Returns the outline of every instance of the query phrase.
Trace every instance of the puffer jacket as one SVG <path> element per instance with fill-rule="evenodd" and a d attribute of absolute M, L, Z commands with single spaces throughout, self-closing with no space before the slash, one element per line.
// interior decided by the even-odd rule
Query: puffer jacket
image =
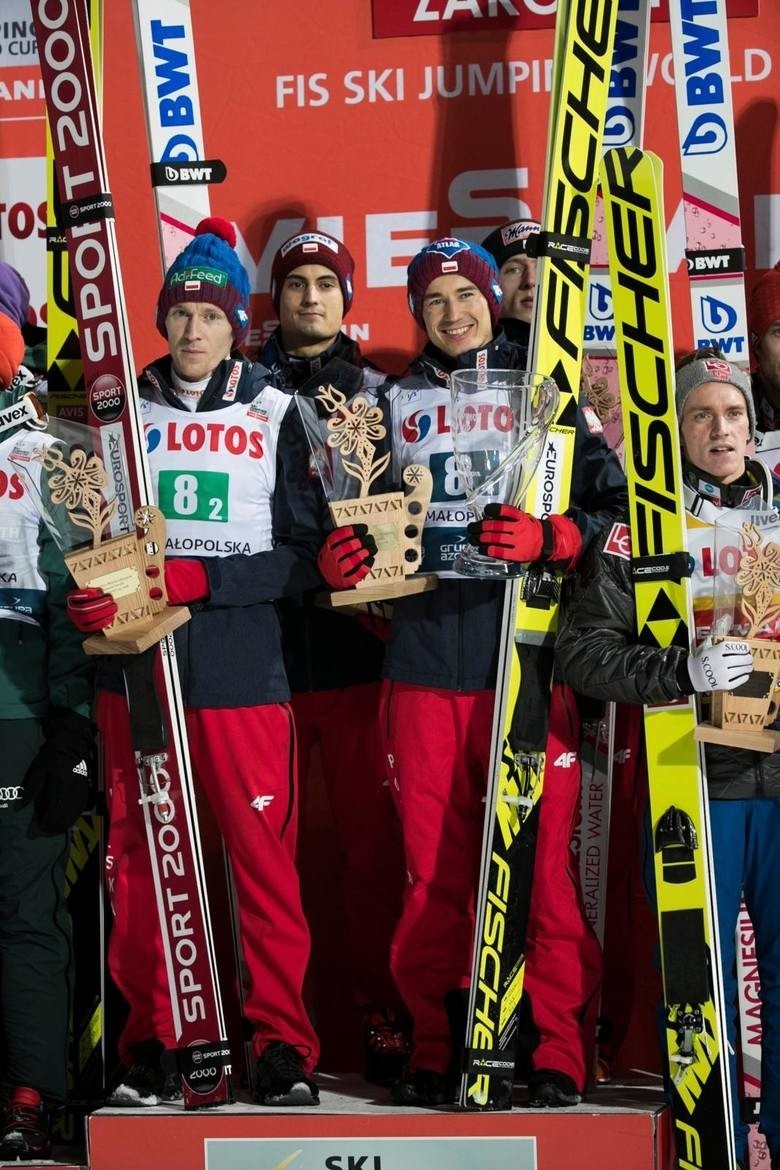
<path fill-rule="evenodd" d="M 561 678 L 584 696 L 623 703 L 648 704 L 672 701 L 693 693 L 686 665 L 689 651 L 677 645 L 662 649 L 636 642 L 636 614 L 631 573 L 630 535 L 627 514 L 620 521 L 601 534 L 582 563 L 571 599 L 567 605 L 556 646 L 556 671 Z M 713 744 L 704 745 L 709 796 L 713 799 L 747 799 L 759 797 L 780 797 L 780 751 L 766 753 Z M 755 485 L 765 482 L 763 473 L 749 463 L 745 483 L 746 491 L 755 491 Z M 775 501 L 780 483 L 774 481 Z"/>

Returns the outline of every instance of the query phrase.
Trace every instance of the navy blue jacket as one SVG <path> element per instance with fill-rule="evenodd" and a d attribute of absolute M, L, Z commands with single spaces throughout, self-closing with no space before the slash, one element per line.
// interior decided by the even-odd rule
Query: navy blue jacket
<path fill-rule="evenodd" d="M 286 701 L 291 696 L 284 664 L 278 600 L 325 587 L 315 562 L 323 538 L 324 504 L 315 481 L 308 474 L 309 450 L 300 420 L 291 402 L 279 436 L 273 504 L 274 549 L 249 555 L 203 558 L 210 585 L 209 600 L 190 605 L 191 620 L 174 632 L 176 651 L 185 705 L 189 707 L 237 708 Z M 243 357 L 239 383 L 226 402 L 227 377 L 237 359 L 233 356 L 220 364 L 214 372 L 195 413 L 215 411 L 239 401 L 250 403 L 269 380 L 266 368 Z M 185 411 L 171 387 L 171 361 L 168 355 L 145 369 L 138 383 L 141 397 L 150 397 L 153 386 L 169 406 Z M 112 689 L 117 689 L 116 659 L 111 660 L 114 666 Z"/>
<path fill-rule="evenodd" d="M 438 589 L 396 600 L 385 657 L 384 676 L 389 679 L 429 687 L 459 691 L 491 689 L 495 687 L 505 584 L 501 582 L 446 579 L 439 579 Z M 572 507 L 566 512 L 580 527 L 585 548 L 601 530 L 627 507 L 626 483 L 620 464 L 600 435 L 590 432 L 582 412 L 578 409 L 571 490 Z M 528 356 L 525 348 L 510 341 L 500 331 L 487 347 L 466 352 L 453 361 L 430 343 L 410 366 L 407 375 L 426 379 L 433 385 L 447 386 L 448 374 L 455 369 L 475 368 L 478 356 L 487 350 L 487 368 L 524 369 Z"/>
<path fill-rule="evenodd" d="M 381 676 L 387 622 L 384 618 L 367 614 L 361 618 L 318 604 L 316 592 L 288 599 L 281 606 L 288 678 L 293 692 L 323 691 L 374 682 Z M 313 399 L 320 386 L 331 384 L 350 396 L 365 388 L 377 393 L 386 377 L 365 361 L 357 344 L 341 332 L 329 348 L 313 359 L 296 358 L 286 353 L 281 346 L 281 334 L 278 328 L 261 351 L 261 361 L 270 369 L 272 380 L 281 389 Z M 374 491 L 385 490 L 376 484 Z"/>

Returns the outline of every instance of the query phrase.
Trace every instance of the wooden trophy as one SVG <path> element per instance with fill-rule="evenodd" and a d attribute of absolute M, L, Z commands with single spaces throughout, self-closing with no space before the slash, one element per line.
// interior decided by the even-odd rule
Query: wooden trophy
<path fill-rule="evenodd" d="M 348 479 L 354 479 L 359 486 L 358 496 L 342 499 L 329 498 L 329 507 L 335 526 L 364 523 L 376 541 L 377 552 L 370 574 L 352 589 L 330 593 L 329 603 L 336 607 L 353 605 L 357 602 L 377 601 L 425 591 L 436 587 L 437 581 L 433 575 L 411 576 L 420 566 L 422 533 L 432 489 L 431 471 L 418 463 L 404 468 L 403 481 L 408 490 L 369 495 L 369 488 L 389 466 L 390 452 L 377 456 L 376 444 L 387 435 L 380 407 L 371 404 L 363 394 L 356 394 L 349 402 L 342 392 L 329 385 L 319 389 L 316 398 L 328 415 L 325 442 L 332 453 L 339 453 L 341 470 Z"/>
<path fill-rule="evenodd" d="M 756 524 L 745 520 L 740 529 L 744 545 L 735 581 L 742 591 L 741 609 L 750 623 L 746 635 L 734 634 L 728 637 L 746 641 L 751 649 L 754 665 L 753 673 L 737 690 L 712 692 L 710 721 L 698 724 L 696 738 L 705 742 L 721 743 L 736 747 L 771 752 L 780 746 L 780 732 L 767 730 L 777 717 L 778 709 L 777 685 L 780 672 L 780 644 L 773 640 L 754 636 L 762 627 L 773 622 L 780 614 L 780 604 L 775 603 L 780 591 L 780 545 L 773 541 L 762 542 Z M 713 638 L 713 642 L 728 640 L 721 636 Z"/>
<path fill-rule="evenodd" d="M 117 508 L 117 500 L 106 501 L 103 490 L 109 481 L 101 458 L 76 446 L 68 454 L 58 445 L 36 448 L 30 458 L 43 466 L 51 504 L 64 507 L 70 523 L 91 533 L 92 543 L 64 553 L 64 560 L 78 586 L 98 588 L 112 595 L 119 609 L 110 627 L 84 640 L 84 650 L 91 654 L 141 653 L 186 622 L 190 617 L 187 607 L 168 607 L 164 586 L 165 519 L 157 508 L 146 505 L 135 511 L 135 531 L 107 539 L 100 539 Z"/>

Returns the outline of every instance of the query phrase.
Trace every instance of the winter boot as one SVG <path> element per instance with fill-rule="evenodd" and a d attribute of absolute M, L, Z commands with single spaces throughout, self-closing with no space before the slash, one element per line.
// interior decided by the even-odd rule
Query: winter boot
<path fill-rule="evenodd" d="M 129 1069 L 123 1070 L 117 1083 L 108 1098 L 108 1105 L 124 1107 L 149 1107 L 181 1101 L 183 1095 L 180 1075 L 177 1067 L 175 1053 L 164 1050 L 160 1042 L 152 1040 L 143 1042 L 133 1048 L 133 1062 Z"/>
<path fill-rule="evenodd" d="M 21 1086 L 14 1089 L 5 1108 L 0 1136 L 0 1161 L 37 1161 L 49 1159 L 51 1154 L 50 1118 L 39 1094 L 35 1089 Z"/>
<path fill-rule="evenodd" d="M 298 1049 L 291 1045 L 278 1041 L 272 1041 L 257 1061 L 254 1097 L 259 1104 L 271 1106 L 319 1106 L 319 1091 L 315 1082 L 306 1075 Z"/>
<path fill-rule="evenodd" d="M 407 1030 L 392 1009 L 378 1009 L 367 1014 L 364 1019 L 363 1045 L 364 1049 L 364 1079 L 369 1083 L 387 1086 L 401 1076 L 404 1067 L 410 1056 L 411 1046 Z"/>
<path fill-rule="evenodd" d="M 571 1077 L 556 1070 L 548 1069 L 540 1069 L 534 1071 L 529 1079 L 528 1085 L 529 1103 L 529 1108 L 562 1108 L 575 1106 L 581 1104 L 582 1096 Z"/>

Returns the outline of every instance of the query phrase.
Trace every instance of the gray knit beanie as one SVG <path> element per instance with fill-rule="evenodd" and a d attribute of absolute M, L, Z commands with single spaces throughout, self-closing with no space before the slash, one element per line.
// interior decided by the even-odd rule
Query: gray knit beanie
<path fill-rule="evenodd" d="M 756 419 L 749 376 L 736 366 L 724 359 L 713 356 L 705 356 L 681 366 L 676 373 L 676 405 L 678 421 L 681 422 L 685 403 L 690 393 L 700 385 L 711 382 L 729 384 L 737 388 L 745 397 L 751 439 L 755 437 Z"/>

